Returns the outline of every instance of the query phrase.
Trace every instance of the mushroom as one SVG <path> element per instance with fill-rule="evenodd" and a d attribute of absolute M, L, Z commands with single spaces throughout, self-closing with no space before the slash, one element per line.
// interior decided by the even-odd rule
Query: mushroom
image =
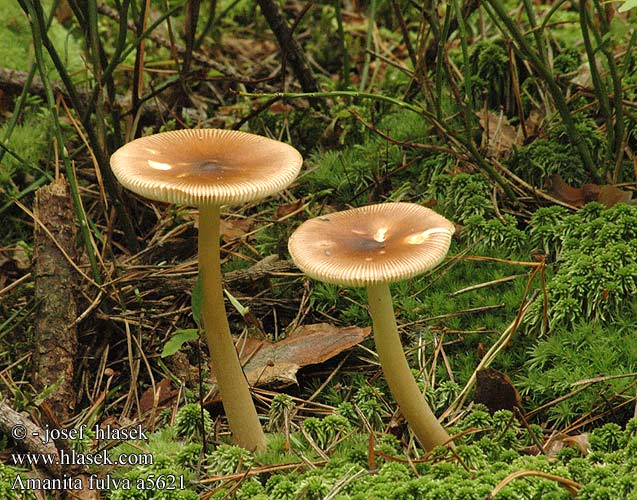
<path fill-rule="evenodd" d="M 285 188 L 297 177 L 303 160 L 299 152 L 289 145 L 257 135 L 236 131 L 208 129 L 168 131 L 141 138 L 124 145 L 113 154 L 110 160 L 112 171 L 122 185 L 136 193 L 153 200 L 199 207 L 199 270 L 203 293 L 202 315 L 211 361 L 231 431 L 237 444 L 249 450 L 264 449 L 265 439 L 245 376 L 231 336 L 224 306 L 219 244 L 220 234 L 220 205 L 237 204 L 263 198 Z"/>
<path fill-rule="evenodd" d="M 310 277 L 332 284 L 367 288 L 369 307 L 379 360 L 390 389 L 402 413 L 422 445 L 428 450 L 448 442 L 450 438 L 427 404 L 414 379 L 402 348 L 393 309 L 389 284 L 418 275 L 434 267 L 443 260 L 449 248 L 454 229 L 453 223 L 429 209 L 412 203 L 386 203 L 357 208 L 314 218 L 303 223 L 291 236 L 288 247 L 294 263 Z"/>

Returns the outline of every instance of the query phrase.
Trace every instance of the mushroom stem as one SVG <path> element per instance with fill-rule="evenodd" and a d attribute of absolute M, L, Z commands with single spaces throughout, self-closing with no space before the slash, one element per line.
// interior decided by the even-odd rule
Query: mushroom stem
<path fill-rule="evenodd" d="M 220 207 L 215 205 L 200 206 L 199 215 L 199 271 L 202 283 L 203 299 L 203 322 L 209 349 L 212 368 L 216 377 L 224 409 L 236 444 L 251 451 L 265 449 L 265 437 L 252 398 L 249 386 L 242 369 L 230 331 L 224 304 L 219 245 L 220 235 Z"/>
<path fill-rule="evenodd" d="M 382 369 L 391 391 L 400 408 L 401 412 L 423 447 L 428 450 L 438 445 L 442 445 L 450 440 L 450 436 L 438 421 L 424 398 L 412 374 L 404 353 L 397 328 L 389 286 L 386 282 L 367 287 L 370 312 L 373 322 L 373 330 L 377 351 Z"/>

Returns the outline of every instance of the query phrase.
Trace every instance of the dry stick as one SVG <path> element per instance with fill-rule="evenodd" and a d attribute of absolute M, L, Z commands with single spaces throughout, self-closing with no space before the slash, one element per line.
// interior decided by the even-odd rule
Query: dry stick
<path fill-rule="evenodd" d="M 512 473 L 506 477 L 487 495 L 487 500 L 493 500 L 499 491 L 512 481 L 518 478 L 528 476 L 536 476 L 555 481 L 568 490 L 571 495 L 576 496 L 578 492 L 578 490 L 582 488 L 582 485 L 574 481 L 558 476 L 535 470 L 523 470 Z"/>
<path fill-rule="evenodd" d="M 37 305 L 35 325 L 35 350 L 31 372 L 31 378 L 37 392 L 59 383 L 57 389 L 46 399 L 59 420 L 67 420 L 73 415 L 76 403 L 76 393 L 73 382 L 75 371 L 74 367 L 78 346 L 77 329 L 73 326 L 77 313 L 77 306 L 74 299 L 76 283 L 76 276 L 73 268 L 66 259 L 69 253 L 75 253 L 75 239 L 76 233 L 71 199 L 68 185 L 62 177 L 50 184 L 41 188 L 35 194 L 34 217 L 42 223 L 34 225 L 34 256 L 33 260 L 35 281 L 34 295 Z M 55 239 L 49 238 L 51 231 L 55 233 Z M 42 231 L 48 227 L 50 232 Z"/>
<path fill-rule="evenodd" d="M 289 27 L 279 3 L 273 0 L 257 0 L 262 12 L 278 41 L 285 58 L 289 61 L 292 68 L 302 88 L 306 92 L 318 92 L 320 88 L 318 81 L 315 77 L 313 72 L 302 49 L 296 40 L 292 35 L 292 31 Z"/>
<path fill-rule="evenodd" d="M 483 288 L 515 280 L 516 279 L 521 276 L 525 276 L 522 274 L 520 275 L 514 275 L 482 283 L 470 286 L 449 294 L 448 295 L 449 298 L 455 297 L 462 294 Z"/>

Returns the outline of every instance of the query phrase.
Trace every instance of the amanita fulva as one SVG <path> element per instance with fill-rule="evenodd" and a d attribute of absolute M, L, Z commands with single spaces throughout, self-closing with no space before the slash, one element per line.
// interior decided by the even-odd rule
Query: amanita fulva
<path fill-rule="evenodd" d="M 434 267 L 443 260 L 449 248 L 454 229 L 452 223 L 428 208 L 408 203 L 385 203 L 333 213 L 306 221 L 291 236 L 288 247 L 295 264 L 307 275 L 318 280 L 334 284 L 367 288 L 370 313 L 372 317 L 374 338 L 381 366 L 390 389 L 403 414 L 422 446 L 428 450 L 448 442 L 450 437 L 438 421 L 422 395 L 413 376 L 403 351 L 395 320 L 389 283 L 413 277 Z"/>
<path fill-rule="evenodd" d="M 238 445 L 250 450 L 262 449 L 265 445 L 264 434 L 234 345 L 224 307 L 219 245 L 220 206 L 230 204 L 237 204 L 260 199 L 277 192 L 289 185 L 297 177 L 303 159 L 296 149 L 283 143 L 256 135 L 243 132 L 212 129 L 199 129 L 160 133 L 135 140 L 125 145 L 111 156 L 111 168 L 121 184 L 136 193 L 153 200 L 199 207 L 199 270 L 203 293 L 203 324 L 210 353 L 211 365 L 216 377 L 223 404 L 234 440 Z"/>

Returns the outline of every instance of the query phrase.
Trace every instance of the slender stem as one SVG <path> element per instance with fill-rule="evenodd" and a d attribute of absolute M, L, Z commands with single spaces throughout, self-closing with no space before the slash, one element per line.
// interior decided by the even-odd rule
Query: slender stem
<path fill-rule="evenodd" d="M 214 371 L 226 414 L 235 442 L 240 446 L 250 450 L 262 450 L 265 446 L 265 439 L 252 398 L 249 386 L 244 374 L 231 336 L 223 299 L 222 280 L 220 265 L 219 233 L 220 213 L 220 206 L 201 206 L 200 210 L 199 225 L 199 271 L 201 276 L 203 293 L 203 322 L 211 358 L 211 366 Z"/>
<path fill-rule="evenodd" d="M 373 36 L 373 31 L 374 25 L 378 2 L 377 0 L 371 0 L 370 11 L 368 23 L 368 27 L 366 41 L 365 60 L 360 82 L 359 89 L 362 93 L 366 89 L 369 70 L 371 59 L 371 48 Z"/>
<path fill-rule="evenodd" d="M 391 296 L 388 283 L 368 286 L 368 300 L 373 323 L 374 338 L 381 366 L 390 389 L 403 415 L 409 424 L 423 447 L 428 450 L 449 441 L 450 436 L 438 421 L 425 400 L 412 374 L 404 353 L 398 332 L 393 309 Z"/>

